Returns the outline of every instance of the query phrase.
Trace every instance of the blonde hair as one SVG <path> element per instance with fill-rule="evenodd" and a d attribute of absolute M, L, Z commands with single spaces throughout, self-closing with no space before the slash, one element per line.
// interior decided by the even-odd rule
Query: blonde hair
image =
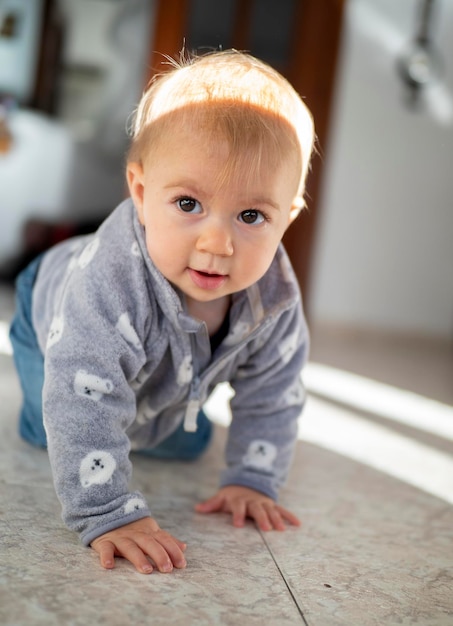
<path fill-rule="evenodd" d="M 262 166 L 276 168 L 292 156 L 300 178 L 297 193 L 299 204 L 303 206 L 303 196 L 314 140 L 314 129 L 312 117 L 308 109 L 290 83 L 272 67 L 250 55 L 233 50 L 229 50 L 190 58 L 181 58 L 179 62 L 170 59 L 172 69 L 153 78 L 144 93 L 136 110 L 132 131 L 132 139 L 128 157 L 129 162 L 140 162 L 152 154 L 152 150 L 176 124 L 182 123 L 210 133 L 212 137 L 225 139 L 229 142 L 230 154 L 223 177 L 246 170 L 252 173 Z"/>

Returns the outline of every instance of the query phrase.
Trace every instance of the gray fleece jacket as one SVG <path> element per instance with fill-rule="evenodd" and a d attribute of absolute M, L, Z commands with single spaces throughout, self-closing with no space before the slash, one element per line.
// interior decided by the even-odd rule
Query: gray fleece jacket
<path fill-rule="evenodd" d="M 154 266 L 147 252 L 143 230 L 131 200 L 126 200 L 108 217 L 95 234 L 65 241 L 44 255 L 33 292 L 33 321 L 45 362 L 43 401 L 44 422 L 56 491 L 62 505 L 64 522 L 79 534 L 86 545 L 101 534 L 151 514 L 143 495 L 128 490 L 131 468 L 128 452 L 155 446 L 175 430 L 182 421 L 186 430 L 195 430 L 198 411 L 218 383 L 228 381 L 236 394 L 231 401 L 232 419 L 226 449 L 226 467 L 221 476 L 220 485 L 236 484 L 251 487 L 275 499 L 289 469 L 297 434 L 297 420 L 303 407 L 304 395 L 300 373 L 307 354 L 308 339 L 298 287 L 286 254 L 281 246 L 268 272 L 257 284 L 233 296 L 228 335 L 212 355 L 206 325 L 185 312 L 184 299 Z"/>

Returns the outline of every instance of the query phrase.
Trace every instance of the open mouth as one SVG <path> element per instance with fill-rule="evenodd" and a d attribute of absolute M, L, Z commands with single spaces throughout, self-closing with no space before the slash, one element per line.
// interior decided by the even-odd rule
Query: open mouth
<path fill-rule="evenodd" d="M 189 268 L 189 273 L 192 280 L 197 286 L 203 289 L 213 290 L 217 289 L 223 285 L 227 279 L 226 275 L 197 270 Z"/>
<path fill-rule="evenodd" d="M 195 271 L 199 274 L 203 276 L 212 277 L 218 277 L 223 276 L 223 275 L 213 272 L 204 271 L 198 270 L 193 270 Z"/>

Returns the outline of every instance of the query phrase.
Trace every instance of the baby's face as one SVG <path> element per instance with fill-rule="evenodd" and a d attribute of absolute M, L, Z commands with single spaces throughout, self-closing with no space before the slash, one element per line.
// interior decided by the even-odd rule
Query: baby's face
<path fill-rule="evenodd" d="M 297 176 L 287 162 L 276 171 L 261 171 L 252 177 L 244 175 L 224 182 L 219 189 L 218 181 L 228 156 L 228 145 L 222 140 L 212 141 L 190 128 L 175 128 L 142 165 L 130 163 L 128 167 L 129 188 L 141 222 L 145 228 L 147 249 L 152 260 L 164 276 L 185 294 L 187 301 L 210 302 L 247 288 L 261 278 L 270 266 L 283 235 L 295 213 L 291 208 L 297 189 Z"/>

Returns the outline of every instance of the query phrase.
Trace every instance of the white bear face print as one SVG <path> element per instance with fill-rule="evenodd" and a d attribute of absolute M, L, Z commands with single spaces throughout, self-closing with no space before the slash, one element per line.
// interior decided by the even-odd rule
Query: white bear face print
<path fill-rule="evenodd" d="M 283 399 L 285 404 L 288 406 L 292 406 L 303 403 L 305 399 L 305 389 L 301 379 L 298 379 L 286 392 Z"/>
<path fill-rule="evenodd" d="M 137 497 L 134 497 L 129 499 L 126 503 L 124 507 L 124 513 L 127 514 L 131 513 L 138 510 L 146 508 L 146 504 L 145 503 L 141 498 Z"/>
<path fill-rule="evenodd" d="M 107 451 L 94 450 L 86 455 L 82 460 L 79 471 L 79 476 L 82 487 L 87 488 L 93 485 L 101 485 L 110 482 L 116 467 L 116 462 L 113 456 Z"/>
<path fill-rule="evenodd" d="M 87 244 L 81 254 L 78 260 L 78 264 L 81 269 L 84 269 L 93 259 L 100 245 L 100 241 L 98 237 Z"/>
<path fill-rule="evenodd" d="M 255 440 L 250 443 L 246 454 L 243 458 L 243 462 L 244 466 L 260 470 L 272 470 L 272 467 L 277 454 L 277 449 L 275 445 L 265 440 Z"/>
<path fill-rule="evenodd" d="M 52 321 L 50 327 L 47 340 L 46 349 L 48 349 L 57 343 L 61 338 L 63 333 L 64 325 L 64 320 L 62 316 L 55 316 Z"/>
<path fill-rule="evenodd" d="M 84 370 L 79 370 L 76 374 L 74 381 L 74 390 L 76 394 L 90 399 L 94 401 L 98 401 L 106 394 L 110 394 L 113 390 L 113 385 L 111 381 L 107 379 L 103 379 L 95 375 L 89 373 Z"/>
<path fill-rule="evenodd" d="M 183 360 L 178 370 L 177 377 L 177 383 L 179 386 L 183 386 L 191 382 L 193 376 L 192 357 L 188 354 Z"/>

